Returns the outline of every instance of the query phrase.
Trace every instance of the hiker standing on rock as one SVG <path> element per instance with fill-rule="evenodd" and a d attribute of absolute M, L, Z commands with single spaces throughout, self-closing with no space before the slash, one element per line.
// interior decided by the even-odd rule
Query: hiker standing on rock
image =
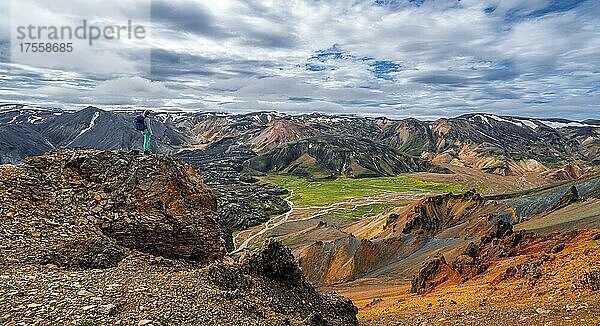
<path fill-rule="evenodd" d="M 151 137 L 153 134 L 151 126 L 151 120 L 150 118 L 151 110 L 146 109 L 143 114 L 136 117 L 134 121 L 135 127 L 138 130 L 142 132 L 144 141 L 143 144 L 143 149 L 145 155 L 151 153 Z"/>

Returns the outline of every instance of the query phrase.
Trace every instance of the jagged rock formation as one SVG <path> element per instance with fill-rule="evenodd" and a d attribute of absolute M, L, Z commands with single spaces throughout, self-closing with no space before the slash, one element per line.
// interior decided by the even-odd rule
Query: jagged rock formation
<path fill-rule="evenodd" d="M 429 260 L 424 262 L 418 273 L 413 278 L 411 285 L 411 292 L 414 293 L 424 294 L 431 290 L 435 287 L 449 280 L 454 277 L 456 273 L 452 269 L 446 261 L 444 255 L 438 254 Z"/>
<path fill-rule="evenodd" d="M 268 237 L 264 242 L 262 250 L 251 252 L 244 252 L 240 260 L 242 264 L 248 272 L 273 278 L 277 278 L 285 281 L 300 282 L 303 280 L 303 276 L 289 248 L 283 246 L 281 242 Z"/>
<path fill-rule="evenodd" d="M 73 251 L 74 254 L 83 253 L 75 249 L 82 247 L 94 247 L 96 251 L 103 251 L 104 246 L 110 252 L 114 252 L 117 245 L 165 257 L 184 258 L 207 263 L 223 257 L 224 249 L 218 230 L 215 197 L 192 167 L 178 160 L 160 156 L 146 156 L 124 153 L 113 153 L 94 150 L 63 149 L 40 156 L 27 158 L 22 166 L 1 166 L 2 180 L 0 187 L 0 198 L 2 215 L 10 217 L 11 231 L 22 236 L 5 238 L 7 250 L 15 250 L 18 259 L 37 257 L 38 261 L 50 256 L 58 259 L 67 255 L 55 255 L 55 251 Z M 88 265 L 93 263 L 82 260 L 78 264 Z M 28 237 L 31 242 L 23 246 Z M 62 263 L 51 259 L 53 263 Z"/>
<path fill-rule="evenodd" d="M 426 234 L 431 235 L 463 222 L 465 217 L 471 217 L 474 210 L 482 207 L 484 202 L 480 195 L 473 190 L 467 192 L 459 195 L 449 194 L 426 198 L 412 208 L 408 213 L 408 219 L 402 231 L 403 233 Z"/>
<path fill-rule="evenodd" d="M 0 233 L 0 312 L 0 324 L 73 324 L 130 325 L 165 324 L 310 325 L 317 321 L 330 325 L 357 325 L 356 308 L 351 302 L 332 293 L 320 294 L 306 281 L 289 250 L 276 241 L 269 241 L 263 248 L 247 254 L 240 264 L 224 256 L 224 249 L 216 216 L 216 202 L 210 190 L 191 166 L 177 159 L 155 155 L 141 155 L 85 149 L 63 149 L 37 157 L 27 158 L 22 166 L 0 165 L 0 215 L 2 226 Z"/>

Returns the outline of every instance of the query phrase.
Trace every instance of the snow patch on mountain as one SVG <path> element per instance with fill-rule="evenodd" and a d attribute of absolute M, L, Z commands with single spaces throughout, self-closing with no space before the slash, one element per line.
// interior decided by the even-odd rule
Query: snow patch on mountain
<path fill-rule="evenodd" d="M 533 122 L 529 120 L 519 120 L 523 125 L 527 126 L 532 129 L 536 129 L 538 126 Z"/>
<path fill-rule="evenodd" d="M 523 127 L 524 126 L 520 123 L 505 119 L 495 115 L 486 115 L 489 117 L 497 121 L 508 123 L 521 127 Z"/>
<path fill-rule="evenodd" d="M 33 124 L 35 124 L 43 121 L 43 118 L 40 117 L 35 115 L 32 115 L 28 117 L 28 123 Z"/>
<path fill-rule="evenodd" d="M 543 124 L 556 129 L 558 128 L 573 127 L 598 127 L 598 126 L 576 122 L 571 121 L 569 122 L 546 121 L 544 120 L 539 122 L 543 123 Z"/>
<path fill-rule="evenodd" d="M 489 125 L 491 126 L 490 122 L 489 122 L 488 118 L 483 115 L 478 114 L 468 119 L 470 121 L 475 121 L 475 118 L 477 118 Z"/>
<path fill-rule="evenodd" d="M 525 128 L 526 127 L 528 127 L 532 129 L 537 129 L 538 125 L 534 122 L 528 119 L 526 119 L 510 118 L 513 120 L 509 120 L 495 115 L 487 115 L 491 118 L 497 121 L 499 121 L 513 124 L 514 125 Z"/>
<path fill-rule="evenodd" d="M 70 145 L 77 139 L 86 132 L 93 128 L 95 125 L 96 119 L 99 117 L 100 113 L 101 112 L 95 112 L 87 128 L 84 129 L 79 132 L 79 134 L 67 145 Z"/>

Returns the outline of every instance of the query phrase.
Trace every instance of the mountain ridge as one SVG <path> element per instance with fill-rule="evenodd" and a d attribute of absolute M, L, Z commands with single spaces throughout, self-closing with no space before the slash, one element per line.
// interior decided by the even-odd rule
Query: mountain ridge
<path fill-rule="evenodd" d="M 172 153 L 179 148 L 201 147 L 226 137 L 238 137 L 260 155 L 264 155 L 280 146 L 315 137 L 331 136 L 363 138 L 390 146 L 405 154 L 422 157 L 435 163 L 446 163 L 486 169 L 492 173 L 521 173 L 525 171 L 519 162 L 528 159 L 549 167 L 576 160 L 591 162 L 598 161 L 600 154 L 600 125 L 591 120 L 580 122 L 558 118 L 542 119 L 504 116 L 482 113 L 467 114 L 452 118 L 441 118 L 434 121 L 423 121 L 412 118 L 398 120 L 380 117 L 376 118 L 318 114 L 292 115 L 269 112 L 259 112 L 243 114 L 192 113 L 188 112 L 168 113 L 160 112 L 155 115 L 157 134 L 156 148 L 159 152 Z M 54 109 L 30 109 L 26 106 L 5 105 L 0 111 L 0 127 L 15 124 L 21 124 L 39 133 L 54 147 L 69 146 L 95 146 L 101 149 L 134 149 L 138 147 L 139 135 L 126 120 L 132 117 L 132 111 L 106 111 L 91 107 L 76 112 Z M 16 132 L 7 132 L 8 138 L 4 140 L 3 148 L 12 148 L 12 161 L 18 161 L 30 153 L 19 153 L 18 146 L 21 139 Z M 98 113 L 111 118 L 106 121 L 99 120 L 97 130 L 89 131 L 92 120 L 86 111 Z M 117 134 L 106 134 L 106 130 L 116 130 Z"/>

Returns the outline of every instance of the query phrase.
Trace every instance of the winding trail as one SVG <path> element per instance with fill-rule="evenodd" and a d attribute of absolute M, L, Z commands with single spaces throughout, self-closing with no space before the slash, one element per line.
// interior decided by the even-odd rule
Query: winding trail
<path fill-rule="evenodd" d="M 233 251 L 229 254 L 235 254 L 248 247 L 249 243 L 255 238 L 276 227 L 286 222 L 294 210 L 294 203 L 290 200 L 294 194 L 292 190 L 289 196 L 284 199 L 288 204 L 290 206 L 290 210 L 282 215 L 276 217 L 271 219 L 265 223 L 263 229 L 249 237 L 239 246 Z M 233 240 L 235 246 L 237 238 L 244 232 L 240 232 Z M 271 223 L 276 220 L 281 216 L 281 218 L 273 224 Z"/>
<path fill-rule="evenodd" d="M 310 206 L 296 207 L 292 201 L 294 195 L 293 190 L 289 196 L 284 199 L 290 206 L 290 211 L 272 218 L 263 225 L 263 228 L 246 239 L 229 254 L 235 254 L 247 248 L 254 239 L 279 226 L 285 223 L 290 222 L 310 220 L 324 215 L 339 208 L 341 206 L 350 204 L 354 206 L 347 209 L 354 210 L 358 207 L 381 203 L 386 203 L 390 202 L 389 194 L 398 195 L 403 199 L 414 200 L 430 194 L 432 192 L 404 193 L 385 193 L 369 197 L 352 198 L 346 201 L 336 202 L 326 206 Z M 303 218 L 299 218 L 290 220 L 290 216 L 297 211 L 312 209 L 316 210 L 315 213 Z M 250 229 L 239 232 L 233 239 L 234 246 L 240 236 L 253 231 Z M 354 202 L 359 201 L 370 200 L 365 202 L 356 203 Z"/>

